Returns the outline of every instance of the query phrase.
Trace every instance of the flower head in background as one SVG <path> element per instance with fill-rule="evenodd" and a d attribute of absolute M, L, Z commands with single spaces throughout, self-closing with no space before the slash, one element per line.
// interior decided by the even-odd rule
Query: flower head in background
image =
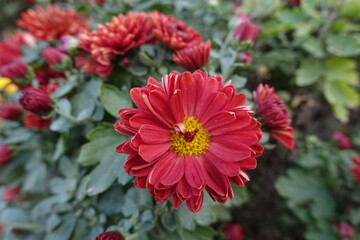
<path fill-rule="evenodd" d="M 57 79 L 62 78 L 66 78 L 65 74 L 61 72 L 56 71 L 49 66 L 50 65 L 46 65 L 40 68 L 35 71 L 35 80 L 39 82 L 40 86 L 47 85 L 52 82 L 54 81 L 51 81 Z"/>
<path fill-rule="evenodd" d="M 209 63 L 211 47 L 211 43 L 209 39 L 207 42 L 203 42 L 193 46 L 176 51 L 172 56 L 173 57 L 173 61 L 184 68 L 191 71 L 194 71 L 198 69 L 203 66 L 207 65 Z"/>
<path fill-rule="evenodd" d="M 359 155 L 351 159 L 352 161 L 355 165 L 354 167 L 349 169 L 349 171 L 353 173 L 355 179 L 358 183 L 360 187 L 360 153 Z"/>
<path fill-rule="evenodd" d="M 8 120 L 13 121 L 17 120 L 20 116 L 21 114 L 21 110 L 16 104 L 12 103 L 6 103 L 1 106 L 0 107 L 0 119 Z"/>
<path fill-rule="evenodd" d="M 281 98 L 275 94 L 275 89 L 271 88 L 267 85 L 260 84 L 257 89 L 253 93 L 254 102 L 257 104 L 257 114 L 262 117 L 265 127 L 269 128 L 270 134 L 288 148 L 293 150 L 294 146 L 294 131 L 291 125 L 291 120 L 289 116 L 288 112 Z"/>
<path fill-rule="evenodd" d="M 173 18 L 170 16 L 162 14 L 156 11 L 155 11 L 150 14 L 153 26 L 153 33 L 156 39 L 167 46 L 175 50 L 177 50 L 190 47 L 190 46 L 198 44 L 201 42 L 202 36 L 184 22 Z"/>
<path fill-rule="evenodd" d="M 49 127 L 51 123 L 52 118 L 45 118 L 31 112 L 26 112 L 24 115 L 23 119 L 23 123 L 26 128 L 33 129 L 41 130 Z"/>
<path fill-rule="evenodd" d="M 337 228 L 338 229 L 338 233 L 344 238 L 348 238 L 349 239 L 353 238 L 354 234 L 355 236 L 355 231 L 353 227 L 350 225 L 346 223 L 340 223 Z"/>
<path fill-rule="evenodd" d="M 123 55 L 132 48 L 136 48 L 144 44 L 147 40 L 148 26 L 148 15 L 143 12 L 134 13 L 130 11 L 126 16 L 122 14 L 116 17 L 113 17 L 112 20 L 104 25 L 99 25 L 97 30 L 96 30 L 82 34 L 79 39 L 79 47 L 92 55 L 92 59 L 88 59 L 87 57 L 77 58 L 77 62 L 81 61 L 76 65 L 83 68 L 85 72 L 92 73 L 97 68 L 92 66 L 100 65 L 101 67 L 97 73 L 104 77 L 110 74 L 114 63 L 113 62 L 116 55 Z M 107 69 L 107 71 L 103 71 L 103 69 Z"/>
<path fill-rule="evenodd" d="M 106 232 L 101 234 L 96 237 L 96 240 L 124 240 L 124 238 L 119 232 L 113 231 L 109 231 L 111 232 Z"/>
<path fill-rule="evenodd" d="M 235 30 L 233 34 L 233 38 L 238 40 L 239 41 L 244 41 L 249 40 L 254 41 L 256 40 L 259 29 L 259 28 L 256 24 L 252 23 L 249 17 L 240 13 L 239 13 L 234 16 L 239 20 L 239 24 Z"/>
<path fill-rule="evenodd" d="M 342 149 L 351 149 L 352 145 L 351 139 L 342 133 L 338 131 L 336 131 L 332 133 L 332 138 L 334 138 L 337 142 L 339 148 Z"/>
<path fill-rule="evenodd" d="M 0 66 L 0 76 L 12 79 L 23 78 L 28 71 L 28 65 L 21 60 L 19 59 L 15 59 L 5 65 Z"/>
<path fill-rule="evenodd" d="M 55 40 L 59 40 L 62 36 L 69 35 L 74 36 L 88 29 L 88 22 L 83 20 L 83 18 L 81 14 L 73 10 L 60 8 L 54 5 L 48 5 L 43 7 L 38 7 L 34 9 L 30 9 L 25 12 L 21 13 L 21 19 L 17 20 L 17 24 L 21 27 L 26 29 L 35 37 L 40 40 L 50 41 Z"/>
<path fill-rule="evenodd" d="M 227 223 L 222 229 L 222 231 L 224 235 L 226 240 L 245 240 L 244 231 L 241 225 L 240 224 L 232 223 Z"/>
<path fill-rule="evenodd" d="M 15 187 L 11 188 L 5 188 L 3 192 L 3 199 L 4 201 L 10 203 L 8 202 L 12 202 L 18 200 L 19 200 L 20 196 L 20 187 Z"/>
<path fill-rule="evenodd" d="M 51 110 L 51 108 L 52 100 L 51 100 L 48 92 L 42 88 L 35 88 L 31 87 L 24 90 L 22 95 L 19 100 L 20 103 L 25 110 L 32 112 L 36 114 L 45 114 Z"/>
<path fill-rule="evenodd" d="M 5 93 L 5 94 L 10 96 L 14 94 L 19 89 L 17 85 L 12 82 L 11 79 L 7 78 L 0 77 L 0 91 Z"/>
<path fill-rule="evenodd" d="M 299 6 L 301 4 L 301 0 L 289 0 L 289 4 L 292 6 Z"/>
<path fill-rule="evenodd" d="M 13 150 L 9 147 L 5 145 L 0 145 L 0 166 L 4 166 L 5 165 L 11 161 L 13 156 Z"/>
<path fill-rule="evenodd" d="M 250 108 L 244 105 L 247 97 L 243 94 L 237 94 L 233 85 L 228 82 L 223 85 L 221 76 L 210 76 L 205 72 L 199 70 L 193 73 L 186 72 L 182 74 L 175 71 L 163 77 L 161 85 L 153 78 L 148 78 L 148 83 L 145 87 L 131 89 L 131 97 L 138 108 L 121 109 L 119 112 L 121 120 L 115 124 L 115 129 L 119 132 L 134 137 L 116 147 L 118 152 L 129 154 L 124 166 L 127 173 L 135 177 L 135 187 L 148 189 L 157 202 L 163 202 L 172 197 L 173 208 L 178 208 L 184 200 L 190 211 L 195 213 L 201 209 L 203 201 L 203 189 L 207 191 L 213 200 L 222 203 L 234 197 L 230 181 L 242 187 L 250 179 L 244 170 L 254 169 L 257 163 L 255 158 L 262 154 L 263 148 L 258 142 L 262 136 L 260 128 L 261 124 L 252 117 L 253 113 Z"/>
<path fill-rule="evenodd" d="M 45 49 L 44 49 L 41 53 L 45 60 L 49 65 L 54 65 L 61 64 L 64 59 L 68 58 L 68 56 L 64 53 L 58 49 L 53 47 L 49 47 Z"/>

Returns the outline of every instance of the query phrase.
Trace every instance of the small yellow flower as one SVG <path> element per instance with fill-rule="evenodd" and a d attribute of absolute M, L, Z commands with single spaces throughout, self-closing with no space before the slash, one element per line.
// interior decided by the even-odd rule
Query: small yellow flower
<path fill-rule="evenodd" d="M 9 78 L 0 77 L 0 91 L 2 91 L 6 93 L 8 95 L 13 95 L 17 90 L 18 92 L 18 87 L 14 84 L 13 84 Z"/>

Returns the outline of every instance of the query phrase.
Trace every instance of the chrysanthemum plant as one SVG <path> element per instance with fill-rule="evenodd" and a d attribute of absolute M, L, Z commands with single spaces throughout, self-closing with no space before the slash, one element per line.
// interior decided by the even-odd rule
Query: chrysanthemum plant
<path fill-rule="evenodd" d="M 251 197 L 246 186 L 258 175 L 252 174 L 265 147 L 280 143 L 282 153 L 294 148 L 294 132 L 291 119 L 284 102 L 276 93 L 271 82 L 260 84 L 255 80 L 265 80 L 269 73 L 267 64 L 282 68 L 281 61 L 265 61 L 272 46 L 278 39 L 267 37 L 278 30 L 268 19 L 262 25 L 258 20 L 279 9 L 279 20 L 287 23 L 279 30 L 284 41 L 285 33 L 296 28 L 290 13 L 299 11 L 285 7 L 281 11 L 279 1 L 271 1 L 271 5 L 250 12 L 252 1 L 246 1 L 238 8 L 233 8 L 231 3 L 215 1 L 170 2 L 160 1 L 88 1 L 70 2 L 62 5 L 35 6 L 21 14 L 17 22 L 22 29 L 15 38 L 6 38 L 0 44 L 0 72 L 6 84 L 0 85 L 2 89 L 1 108 L 7 101 L 16 105 L 1 112 L 0 161 L 0 178 L 2 197 L 0 204 L 0 235 L 7 239 L 98 239 L 158 239 L 209 239 L 225 237 L 220 231 L 223 222 L 232 221 L 232 209 L 245 203 Z M 349 103 L 338 99 L 337 84 L 354 100 L 358 97 L 352 88 L 354 76 L 352 59 L 318 57 L 315 63 L 328 68 L 339 63 L 340 72 L 351 69 L 347 83 L 339 83 L 339 79 L 332 77 L 324 88 L 325 97 L 332 104 L 337 115 L 356 105 L 358 100 Z M 296 83 L 303 86 L 303 79 L 311 83 L 326 77 L 316 73 L 305 79 L 303 66 L 312 65 L 305 59 L 298 71 Z M 333 52 L 340 35 L 327 39 L 329 53 L 342 57 L 344 49 L 337 55 Z M 301 48 L 308 50 L 320 41 L 314 39 Z M 283 189 L 279 180 L 278 190 L 284 197 Z M 283 72 L 291 75 L 288 66 Z M 10 92 L 9 87 L 19 89 Z M 275 56 L 283 56 L 280 51 Z"/>

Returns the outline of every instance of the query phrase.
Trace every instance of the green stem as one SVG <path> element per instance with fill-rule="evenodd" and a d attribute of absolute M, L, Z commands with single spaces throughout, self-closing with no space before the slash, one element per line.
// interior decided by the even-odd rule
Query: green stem
<path fill-rule="evenodd" d="M 225 51 L 229 44 L 232 38 L 232 34 L 234 33 L 230 32 L 229 32 L 224 41 L 221 47 L 219 57 L 219 61 L 216 62 L 213 68 L 213 71 L 217 71 L 216 70 L 220 65 L 221 59 L 224 57 Z"/>
<path fill-rule="evenodd" d="M 43 227 L 37 224 L 29 223 L 10 222 L 1 221 L 0 222 L 0 226 L 7 226 L 11 227 L 15 229 L 20 229 L 34 231 L 42 231 L 43 229 Z"/>
<path fill-rule="evenodd" d="M 41 146 L 16 146 L 15 149 L 17 151 L 21 151 L 32 150 L 36 150 L 41 149 Z"/>
<path fill-rule="evenodd" d="M 66 118 L 71 121 L 76 122 L 78 122 L 78 120 L 74 117 L 71 115 L 67 113 L 63 112 L 56 108 L 54 108 L 54 111 L 58 114 Z"/>
<path fill-rule="evenodd" d="M 229 79 L 234 70 L 234 66 L 233 65 L 236 60 L 237 56 L 237 54 L 234 50 L 234 52 L 232 52 L 232 57 L 230 63 L 225 72 L 223 75 L 223 77 L 224 81 L 230 80 Z"/>

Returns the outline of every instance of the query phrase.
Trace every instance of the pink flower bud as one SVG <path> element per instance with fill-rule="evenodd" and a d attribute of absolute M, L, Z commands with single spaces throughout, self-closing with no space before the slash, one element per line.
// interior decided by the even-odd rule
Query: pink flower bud
<path fill-rule="evenodd" d="M 246 63 L 251 63 L 253 60 L 253 58 L 251 54 L 247 52 L 240 52 L 242 53 L 238 53 L 240 54 L 238 55 L 240 59 L 241 59 L 243 63 L 248 64 Z"/>
<path fill-rule="evenodd" d="M 6 103 L 0 107 L 0 119 L 3 119 L 13 121 L 18 119 L 21 113 L 21 110 L 16 104 L 12 103 Z"/>
<path fill-rule="evenodd" d="M 250 40 L 255 41 L 259 30 L 259 27 L 255 24 L 251 22 L 247 16 L 241 14 L 237 14 L 236 17 L 238 17 L 242 20 L 238 26 L 235 30 L 233 36 L 233 38 L 240 40 L 238 41 L 243 41 Z"/>
<path fill-rule="evenodd" d="M 301 4 L 301 0 L 289 0 L 289 4 L 293 6 L 299 6 Z"/>
<path fill-rule="evenodd" d="M 16 187 L 12 188 L 5 188 L 3 192 L 3 200 L 6 202 L 12 202 L 19 199 L 20 187 Z"/>
<path fill-rule="evenodd" d="M 119 233 L 115 231 L 110 231 L 112 232 L 106 232 L 101 234 L 96 237 L 96 240 L 124 240 L 124 237 Z"/>
<path fill-rule="evenodd" d="M 0 166 L 3 166 L 10 162 L 12 159 L 12 154 L 13 152 L 11 148 L 5 145 L 0 145 Z"/>
<path fill-rule="evenodd" d="M 24 90 L 23 94 L 20 98 L 19 101 L 23 108 L 36 114 L 42 114 L 46 113 L 50 111 L 52 102 L 49 96 L 49 95 L 44 89 L 40 88 L 34 88 L 32 87 L 25 90 Z"/>
<path fill-rule="evenodd" d="M 57 64 L 61 64 L 62 60 L 65 58 L 67 58 L 67 55 L 62 52 L 58 49 L 53 47 L 49 47 L 45 49 L 44 49 L 41 53 L 43 57 L 44 57 L 46 62 L 50 65 Z"/>
<path fill-rule="evenodd" d="M 338 147 L 341 149 L 350 149 L 352 147 L 352 143 L 350 138 L 346 136 L 343 133 L 336 131 L 334 133 L 333 131 L 332 138 L 333 138 L 337 141 Z"/>
<path fill-rule="evenodd" d="M 19 59 L 16 59 L 5 65 L 0 66 L 0 76 L 10 78 L 10 79 L 21 78 L 27 73 L 28 69 L 28 65 Z"/>
<path fill-rule="evenodd" d="M 241 225 L 239 224 L 231 223 L 233 224 L 226 224 L 223 228 L 222 230 L 224 235 L 226 239 L 227 240 L 244 240 L 245 238 L 243 229 Z"/>

